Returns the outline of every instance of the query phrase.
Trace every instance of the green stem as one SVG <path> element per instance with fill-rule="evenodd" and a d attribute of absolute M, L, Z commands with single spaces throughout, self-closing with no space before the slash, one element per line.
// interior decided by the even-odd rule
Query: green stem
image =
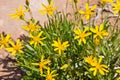
<path fill-rule="evenodd" d="M 77 4 L 76 2 L 75 5 L 75 10 L 78 11 Z"/>
<path fill-rule="evenodd" d="M 115 21 L 113 28 L 113 33 L 115 31 L 115 27 L 116 27 L 119 20 L 119 14 L 117 18 Z"/>
<path fill-rule="evenodd" d="M 101 18 L 103 22 L 103 5 L 102 7 Z"/>

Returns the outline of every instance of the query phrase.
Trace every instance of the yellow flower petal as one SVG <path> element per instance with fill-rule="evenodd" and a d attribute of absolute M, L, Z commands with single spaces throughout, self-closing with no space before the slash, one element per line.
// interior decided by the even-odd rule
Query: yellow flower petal
<path fill-rule="evenodd" d="M 96 9 L 97 5 L 95 5 L 91 7 L 91 11 L 92 10 Z"/>
<path fill-rule="evenodd" d="M 100 74 L 104 75 L 104 71 L 100 69 L 99 70 Z"/>
<path fill-rule="evenodd" d="M 96 33 L 96 29 L 92 28 L 90 28 L 90 30 L 91 32 Z"/>
<path fill-rule="evenodd" d="M 81 10 L 79 10 L 80 15 L 81 14 L 85 14 L 85 12 Z"/>
<path fill-rule="evenodd" d="M 64 64 L 61 68 L 60 66 L 60 69 L 66 69 L 68 66 L 68 64 Z"/>

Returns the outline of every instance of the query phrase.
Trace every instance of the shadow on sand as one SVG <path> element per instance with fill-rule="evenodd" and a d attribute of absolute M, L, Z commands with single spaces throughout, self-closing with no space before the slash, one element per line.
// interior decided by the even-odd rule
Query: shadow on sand
<path fill-rule="evenodd" d="M 21 77 L 25 75 L 25 74 L 22 70 L 21 72 L 21 68 L 19 67 L 14 66 L 15 60 L 10 58 L 10 57 L 7 56 L 5 59 L 0 59 L 0 66 L 2 66 L 2 70 L 0 70 L 0 73 L 3 73 L 3 75 L 0 75 L 0 80 L 20 80 Z M 4 74 L 5 72 L 5 76 Z M 6 75 L 6 73 L 7 73 L 7 74 Z"/>

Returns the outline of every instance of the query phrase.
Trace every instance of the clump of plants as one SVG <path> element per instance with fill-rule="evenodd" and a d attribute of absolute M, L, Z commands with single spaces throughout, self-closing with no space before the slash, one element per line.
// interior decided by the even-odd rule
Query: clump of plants
<path fill-rule="evenodd" d="M 74 12 L 72 13 L 64 13 L 56 10 L 59 8 L 55 7 L 54 6 L 54 2 L 50 0 L 48 0 L 49 4 L 50 5 L 41 4 L 43 8 L 39 10 L 41 16 L 43 15 L 47 15 L 48 21 L 44 23 L 43 27 L 39 22 L 41 21 L 38 21 L 33 18 L 29 3 L 29 0 L 26 0 L 25 8 L 23 9 L 21 5 L 19 9 L 16 9 L 16 12 L 9 15 L 13 18 L 17 18 L 17 20 L 22 20 L 26 22 L 27 23 L 22 26 L 22 29 L 28 32 L 28 36 L 18 39 L 15 41 L 11 38 L 10 34 L 3 35 L 1 32 L 0 37 L 0 49 L 4 48 L 6 51 L 10 52 L 13 57 L 16 61 L 16 65 L 20 67 L 26 74 L 27 75 L 23 76 L 21 80 L 120 80 L 120 37 L 119 39 L 120 30 L 118 27 L 118 22 L 120 18 L 120 1 L 118 0 L 115 1 L 111 0 L 100 0 L 100 5 L 103 9 L 107 4 L 111 5 L 114 12 L 114 15 L 118 15 L 116 18 L 115 22 L 110 23 L 108 16 L 105 17 L 100 24 L 95 23 L 96 10 L 98 6 L 96 5 L 90 5 L 89 0 L 87 1 L 85 5 L 85 9 L 81 9 L 76 5 L 82 1 L 78 0 L 70 0 Z M 28 20 L 25 19 L 25 13 L 30 13 L 30 19 Z"/>

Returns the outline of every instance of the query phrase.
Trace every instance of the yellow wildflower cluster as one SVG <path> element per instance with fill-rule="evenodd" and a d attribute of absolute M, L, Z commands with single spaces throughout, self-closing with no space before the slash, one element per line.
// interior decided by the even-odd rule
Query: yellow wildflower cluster
<path fill-rule="evenodd" d="M 55 80 L 54 77 L 55 77 L 59 74 L 55 73 L 58 71 L 56 70 L 50 71 L 50 67 L 46 66 L 49 65 L 50 65 L 51 61 L 48 59 L 50 58 L 44 59 L 46 57 L 43 55 L 42 54 L 41 59 L 39 63 L 32 63 L 32 65 L 40 66 L 39 67 L 40 75 L 47 78 L 45 79 L 48 80 Z M 47 70 L 47 74 L 44 74 L 44 71 Z"/>
<path fill-rule="evenodd" d="M 105 31 L 107 30 L 104 30 L 104 25 L 103 22 L 100 26 L 99 28 L 97 24 L 95 27 L 96 28 L 90 28 L 90 31 L 94 33 L 94 36 L 93 36 L 95 39 L 95 43 L 97 46 L 100 42 L 100 39 L 103 39 L 104 36 L 108 36 L 109 33 Z"/>
<path fill-rule="evenodd" d="M 86 3 L 85 6 L 86 10 L 85 11 L 81 10 L 77 11 L 81 14 L 84 15 L 84 19 L 88 20 L 95 14 L 94 10 L 96 9 L 97 5 L 94 5 L 91 7 L 90 8 L 88 3 Z M 53 11 L 57 10 L 57 8 L 52 6 L 54 5 L 54 3 L 52 0 L 49 5 L 46 5 L 42 3 L 42 6 L 43 8 L 39 10 L 40 14 L 43 15 L 48 14 L 49 15 L 53 15 Z M 119 10 L 120 5 L 120 1 L 118 0 L 116 0 L 116 3 L 113 2 L 113 0 L 101 0 L 100 2 L 103 6 L 107 3 L 111 3 L 112 4 L 115 15 L 117 13 L 119 13 L 120 9 Z M 25 15 L 24 13 L 30 11 L 27 9 L 23 10 L 21 5 L 20 8 L 21 9 L 16 9 L 16 13 L 12 14 L 9 15 L 13 18 L 23 19 Z M 74 0 L 75 2 L 79 2 L 81 0 Z M 70 0 L 70 2 L 73 2 L 73 0 Z"/>
<path fill-rule="evenodd" d="M 109 66 L 102 64 L 101 65 L 102 57 L 101 55 L 98 62 L 96 58 L 97 57 L 90 56 L 86 58 L 85 57 L 85 62 L 86 62 L 91 65 L 91 68 L 88 70 L 93 71 L 94 71 L 93 74 L 95 77 L 98 71 L 100 71 L 98 72 L 102 75 L 106 74 L 103 72 L 110 72 L 105 68 L 109 68 L 107 67 Z"/>
<path fill-rule="evenodd" d="M 10 14 L 11 17 L 14 18 L 20 19 L 26 22 L 26 25 L 23 25 L 22 28 L 23 29 L 28 32 L 28 37 L 25 43 L 22 40 L 18 39 L 15 41 L 12 40 L 10 35 L 8 34 L 6 35 L 0 34 L 0 49 L 5 48 L 5 50 L 9 52 L 14 56 L 21 56 L 18 60 L 18 62 L 21 61 L 20 66 L 22 63 L 22 67 L 29 68 L 29 70 L 32 70 L 30 74 L 35 75 L 37 71 L 37 75 L 40 74 L 39 78 L 49 80 L 55 80 L 55 77 L 58 76 L 57 80 L 58 79 L 62 80 L 63 79 L 76 79 L 76 80 L 83 77 L 86 79 L 93 79 L 90 77 L 97 76 L 94 78 L 96 78 L 102 75 L 108 75 L 112 72 L 111 67 L 111 65 L 110 65 L 112 61 L 106 62 L 106 64 L 101 64 L 105 62 L 103 61 L 102 63 L 102 56 L 104 56 L 108 60 L 113 56 L 107 56 L 112 54 L 113 55 L 117 51 L 119 51 L 120 50 L 112 49 L 117 47 L 113 45 L 115 44 L 109 43 L 113 41 L 112 40 L 106 41 L 106 45 L 102 45 L 100 44 L 104 43 L 103 39 L 109 35 L 107 31 L 106 27 L 107 23 L 106 24 L 104 20 L 103 23 L 99 25 L 95 25 L 95 24 L 90 22 L 92 22 L 92 16 L 94 16 L 97 5 L 90 6 L 90 3 L 86 3 L 85 6 L 85 10 L 78 10 L 77 5 L 73 6 L 74 7 L 75 7 L 74 19 L 70 21 L 65 13 L 64 15 L 61 13 L 56 13 L 54 16 L 54 11 L 58 9 L 54 6 L 54 2 L 50 0 L 50 4 L 46 5 L 42 3 L 42 7 L 39 11 L 41 15 L 47 15 L 48 19 L 49 19 L 47 25 L 46 23 L 44 28 L 39 25 L 41 25 L 38 20 L 37 22 L 32 16 L 29 4 L 29 0 L 26 0 L 26 8 L 24 11 L 21 5 L 19 9 L 16 9 L 16 11 L 14 14 Z M 114 3 L 113 0 L 100 0 L 101 5 L 102 3 L 102 9 L 108 2 L 112 5 L 114 13 L 120 15 L 120 0 L 116 0 Z M 31 19 L 27 20 L 25 20 L 25 12 L 29 12 L 31 17 Z M 75 3 L 79 2 L 81 0 L 68 0 Z M 113 71 L 119 76 L 120 70 L 115 70 L 117 71 Z M 95 53 L 99 53 L 98 54 L 94 54 L 90 56 L 86 57 L 88 54 L 89 56 L 91 52 Z M 25 53 L 25 55 L 15 55 L 18 53 Z M 90 71 L 94 73 L 92 75 L 88 75 Z M 110 51 L 109 51 L 105 48 L 108 48 L 110 47 Z M 84 18 L 87 23 L 84 24 Z M 110 35 L 112 38 L 116 35 Z M 88 65 L 89 67 L 89 72 L 87 69 Z M 60 73 L 60 77 L 59 78 L 58 73 Z M 73 27 L 77 25 L 77 28 Z M 109 46 L 109 45 L 110 44 L 114 47 Z M 59 54 L 54 54 L 57 52 Z M 108 65 L 110 66 L 108 70 Z M 76 45 L 76 41 L 78 41 L 77 43 Z M 117 42 L 114 43 L 117 44 Z M 117 76 L 116 79 L 118 78 L 119 79 Z M 79 19 L 76 18 L 81 18 Z M 75 24 L 74 22 L 75 19 Z M 108 53 L 110 52 L 111 54 Z M 27 58 L 30 57 L 29 59 Z M 27 66 L 29 65 L 30 67 Z M 81 69 L 79 68 L 82 67 Z M 76 76 L 73 75 L 78 75 Z"/>
<path fill-rule="evenodd" d="M 7 51 L 12 53 L 12 56 L 15 56 L 16 53 L 24 53 L 22 49 L 24 48 L 23 43 L 23 41 L 19 41 L 21 40 L 19 38 L 16 42 L 15 44 L 13 41 L 10 41 L 10 45 L 12 45 L 10 47 L 6 48 Z"/>
<path fill-rule="evenodd" d="M 5 36 L 2 34 L 0 34 L 0 51 L 2 48 L 6 48 L 4 49 L 7 50 L 7 51 L 12 53 L 12 56 L 15 56 L 16 53 L 23 53 L 22 49 L 24 48 L 23 45 L 23 41 L 20 41 L 19 38 L 16 42 L 16 44 L 12 41 L 11 36 L 12 35 L 8 34 Z"/>
<path fill-rule="evenodd" d="M 95 28 L 90 28 L 90 30 L 91 32 L 89 32 L 89 28 L 88 27 L 85 27 L 85 28 L 83 32 L 78 28 L 76 30 L 74 30 L 74 32 L 77 36 L 74 37 L 74 39 L 80 39 L 78 43 L 80 46 L 82 41 L 84 44 L 86 44 L 86 39 L 85 39 L 87 36 L 91 35 L 91 34 L 94 33 L 94 35 L 93 38 L 95 38 L 95 44 L 99 44 L 100 41 L 99 41 L 99 39 L 103 39 L 104 36 L 108 36 L 108 32 L 106 32 L 106 30 L 104 30 L 104 24 L 101 24 L 99 28 L 96 24 Z M 91 33 L 91 32 L 93 32 Z"/>

